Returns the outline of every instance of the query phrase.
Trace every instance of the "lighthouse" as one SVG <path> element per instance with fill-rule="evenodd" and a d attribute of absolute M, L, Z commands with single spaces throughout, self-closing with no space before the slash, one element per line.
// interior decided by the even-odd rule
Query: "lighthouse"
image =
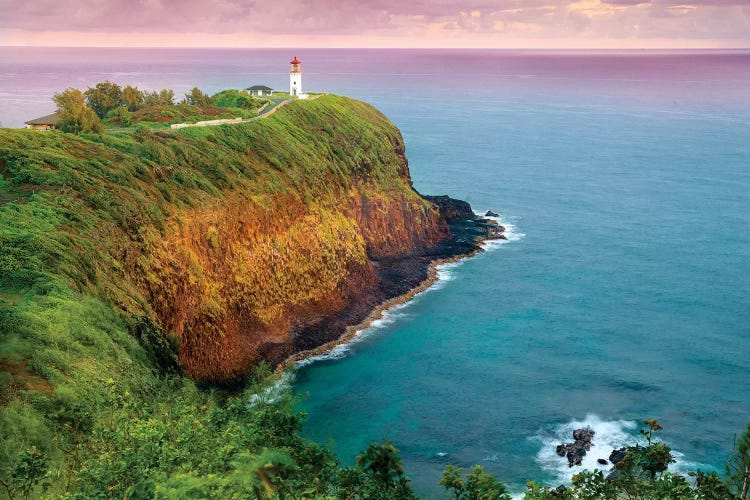
<path fill-rule="evenodd" d="M 289 94 L 292 96 L 299 96 L 303 95 L 302 86 L 301 61 L 295 56 L 293 60 L 290 63 L 290 87 Z"/>

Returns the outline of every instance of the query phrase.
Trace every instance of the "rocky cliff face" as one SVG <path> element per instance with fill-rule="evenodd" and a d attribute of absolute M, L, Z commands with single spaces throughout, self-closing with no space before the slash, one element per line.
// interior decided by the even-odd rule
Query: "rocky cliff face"
<path fill-rule="evenodd" d="M 238 193 L 214 206 L 180 212 L 179 222 L 173 223 L 162 241 L 150 250 L 148 262 L 137 275 L 162 328 L 179 338 L 179 356 L 182 367 L 191 377 L 206 381 L 223 381 L 241 377 L 260 359 L 276 363 L 303 346 L 310 347 L 339 336 L 347 324 L 354 322 L 386 296 L 378 272 L 379 262 L 390 259 L 405 260 L 421 254 L 449 236 L 446 223 L 432 206 L 406 192 L 374 193 L 363 185 L 343 191 L 334 185 L 329 199 L 316 199 L 314 204 L 307 204 L 292 196 L 270 197 L 262 201 L 248 199 Z M 330 322 L 334 318 L 342 320 L 335 325 Z"/>

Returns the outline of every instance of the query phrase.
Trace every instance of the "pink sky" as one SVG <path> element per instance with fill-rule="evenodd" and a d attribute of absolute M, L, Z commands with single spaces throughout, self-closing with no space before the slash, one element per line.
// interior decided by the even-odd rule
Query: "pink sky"
<path fill-rule="evenodd" d="M 0 45 L 103 46 L 276 47 L 421 47 L 554 48 L 708 48 L 750 47 L 750 0 L 649 0 L 461 0 L 89 0 L 0 0 Z"/>

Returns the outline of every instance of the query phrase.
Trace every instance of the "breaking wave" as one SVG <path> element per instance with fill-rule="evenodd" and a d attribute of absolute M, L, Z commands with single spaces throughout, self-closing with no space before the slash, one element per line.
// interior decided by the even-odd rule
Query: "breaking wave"
<path fill-rule="evenodd" d="M 491 251 L 501 247 L 502 246 L 507 243 L 517 241 L 526 236 L 525 233 L 520 232 L 514 223 L 515 219 L 504 216 L 502 214 L 496 217 L 483 215 L 487 212 L 485 211 L 475 211 L 475 214 L 480 217 L 494 221 L 505 228 L 504 235 L 507 239 L 486 240 L 482 245 L 485 251 Z"/>
<path fill-rule="evenodd" d="M 639 425 L 637 421 L 615 420 L 603 420 L 598 416 L 590 414 L 582 420 L 575 420 L 559 425 L 551 430 L 542 431 L 530 439 L 540 442 L 540 448 L 536 456 L 536 461 L 544 471 L 554 475 L 554 482 L 550 485 L 569 484 L 573 475 L 585 469 L 592 470 L 600 470 L 606 474 L 611 468 L 612 464 L 603 465 L 598 463 L 598 458 L 608 460 L 610 454 L 613 450 L 628 446 L 633 446 L 639 442 L 638 429 Z M 562 443 L 572 442 L 572 434 L 574 429 L 589 427 L 595 432 L 590 450 L 583 459 L 581 466 L 568 467 L 567 458 L 556 455 L 556 446 Z M 678 451 L 671 450 L 676 463 L 670 465 L 669 470 L 675 473 L 686 473 L 701 467 L 699 463 L 686 461 L 684 455 Z M 639 441 L 643 444 L 643 438 Z"/>

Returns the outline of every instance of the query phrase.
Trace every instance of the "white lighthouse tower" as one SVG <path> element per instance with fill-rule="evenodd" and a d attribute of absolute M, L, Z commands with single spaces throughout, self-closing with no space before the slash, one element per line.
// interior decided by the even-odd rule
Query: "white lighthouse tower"
<path fill-rule="evenodd" d="M 295 56 L 293 60 L 290 63 L 290 87 L 289 94 L 295 97 L 304 95 L 302 89 L 301 61 Z"/>

